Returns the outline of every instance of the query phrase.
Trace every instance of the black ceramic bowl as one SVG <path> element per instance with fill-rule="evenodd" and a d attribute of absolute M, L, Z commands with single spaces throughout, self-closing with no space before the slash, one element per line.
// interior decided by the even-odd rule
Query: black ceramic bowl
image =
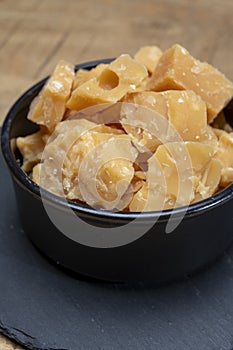
<path fill-rule="evenodd" d="M 138 239 L 129 239 L 127 244 L 116 246 L 106 244 L 101 247 L 90 246 L 80 243 L 56 227 L 49 218 L 42 202 L 40 189 L 21 169 L 17 160 L 18 154 L 11 147 L 11 139 L 20 136 L 32 133 L 36 126 L 26 119 L 29 106 L 32 100 L 39 92 L 47 79 L 44 79 L 26 92 L 13 106 L 9 112 L 2 127 L 1 144 L 3 154 L 13 180 L 19 213 L 23 228 L 33 243 L 46 255 L 63 266 L 73 271 L 89 276 L 105 280 L 126 282 L 131 281 L 150 280 L 158 283 L 177 279 L 197 270 L 211 262 L 227 248 L 233 239 L 233 189 L 232 185 L 210 198 L 186 208 L 178 208 L 173 211 L 149 212 L 140 214 L 134 213 L 107 212 L 102 210 L 96 210 L 73 203 L 68 204 L 70 210 L 83 222 L 96 228 L 97 240 L 102 240 L 102 236 L 98 237 L 98 227 L 104 227 L 106 235 L 112 228 L 117 227 L 125 228 L 125 234 L 134 236 L 144 232 Z M 45 192 L 43 196 L 49 208 L 63 221 L 67 220 L 67 204 L 60 198 Z M 78 65 L 77 68 L 90 69 L 102 62 L 108 62 L 104 60 Z M 166 233 L 167 223 L 175 225 L 181 220 L 179 224 L 170 235 Z M 131 232 L 126 231 L 130 222 Z"/>

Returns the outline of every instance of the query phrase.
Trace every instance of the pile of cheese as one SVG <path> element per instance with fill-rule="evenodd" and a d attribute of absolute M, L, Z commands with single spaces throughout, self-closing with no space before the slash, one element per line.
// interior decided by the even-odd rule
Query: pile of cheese
<path fill-rule="evenodd" d="M 233 134 L 230 127 L 220 129 L 213 126 L 218 117 L 224 119 L 223 110 L 233 96 L 233 83 L 211 65 L 193 58 L 185 48 L 177 44 L 163 53 L 156 45 L 143 47 L 132 57 L 125 53 L 108 64 L 100 64 L 90 70 L 79 69 L 76 73 L 73 65 L 61 60 L 39 94 L 32 102 L 27 118 L 39 126 L 39 130 L 35 134 L 16 138 L 17 146 L 23 157 L 22 169 L 29 174 L 35 182 L 53 193 L 95 208 L 135 212 L 164 210 L 187 205 L 205 199 L 233 182 Z"/>

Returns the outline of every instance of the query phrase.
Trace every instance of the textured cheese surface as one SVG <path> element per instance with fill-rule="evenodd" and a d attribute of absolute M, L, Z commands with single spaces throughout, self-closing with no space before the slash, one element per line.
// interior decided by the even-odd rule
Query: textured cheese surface
<path fill-rule="evenodd" d="M 227 124 L 223 108 L 233 95 L 233 84 L 215 68 L 192 57 L 186 49 L 179 45 L 175 45 L 163 53 L 157 46 L 143 46 L 133 57 L 124 53 L 108 64 L 100 64 L 90 70 L 81 69 L 74 73 L 74 66 L 64 61 L 60 61 L 44 87 L 31 104 L 28 118 L 41 128 L 38 132 L 25 137 L 17 137 L 16 144 L 23 157 L 22 169 L 30 174 L 34 181 L 51 192 L 70 200 L 80 202 L 95 208 L 125 211 L 150 211 L 168 209 L 191 204 L 211 196 L 233 182 L 233 135 L 231 126 Z M 209 123 L 215 118 L 214 123 Z"/>
<path fill-rule="evenodd" d="M 213 159 L 214 152 L 212 147 L 196 142 L 189 142 L 181 143 L 177 142 L 159 146 L 156 152 L 148 161 L 148 168 L 147 181 L 139 191 L 135 194 L 130 206 L 130 211 L 148 211 L 168 209 L 181 206 L 187 205 L 198 200 L 204 199 L 212 195 L 218 187 L 221 175 L 221 165 L 219 160 Z"/>
<path fill-rule="evenodd" d="M 124 134 L 121 130 L 103 125 L 97 125 L 84 119 L 78 120 L 68 120 L 59 124 L 50 142 L 46 145 L 43 155 L 43 163 L 33 169 L 33 180 L 40 183 L 39 184 L 55 194 L 65 196 L 69 199 L 85 201 L 88 204 L 95 207 L 101 207 L 109 210 L 116 208 L 121 210 L 127 206 L 132 196 L 121 200 L 127 190 L 134 175 L 133 163 L 136 158 L 138 153 L 131 143 L 130 137 Z"/>
<path fill-rule="evenodd" d="M 148 90 L 161 91 L 173 89 L 186 90 L 192 90 L 198 94 L 207 103 L 208 117 L 208 121 L 212 121 L 233 96 L 233 83 L 230 81 L 221 73 L 217 69 L 205 62 L 201 62 L 191 56 L 187 50 L 181 46 L 176 44 L 171 48 L 163 53 L 147 85 Z"/>
<path fill-rule="evenodd" d="M 71 91 L 74 78 L 74 65 L 62 60 L 57 65 L 52 75 L 47 82 L 38 96 L 36 97 L 31 105 L 30 110 L 28 115 L 28 119 L 34 122 L 47 128 L 48 131 L 52 132 L 57 124 L 57 123 L 61 121 L 65 112 L 65 106 L 67 101 L 70 96 Z"/>
<path fill-rule="evenodd" d="M 159 60 L 162 55 L 162 51 L 159 47 L 155 46 L 143 46 L 145 47 L 141 47 L 137 52 L 134 57 L 136 60 L 137 61 L 145 65 L 149 73 L 152 73 L 155 69 Z"/>
<path fill-rule="evenodd" d="M 128 112 L 123 114 L 122 124 L 126 132 L 131 136 L 138 146 L 144 147 L 146 152 L 146 150 L 155 151 L 158 145 L 173 139 L 175 141 L 183 140 L 184 141 L 192 141 L 207 142 L 212 136 L 209 128 L 207 125 L 207 116 L 206 105 L 201 98 L 192 91 L 180 91 L 170 90 L 163 92 L 149 92 L 147 91 L 127 94 L 123 101 L 133 104 L 131 113 L 129 104 Z M 134 109 L 134 104 L 144 107 L 135 114 Z M 157 130 L 151 126 L 153 120 L 158 126 Z M 146 113 L 145 107 L 156 113 Z M 161 123 L 161 118 L 165 118 L 167 122 Z M 167 136 L 163 137 L 164 133 Z"/>
<path fill-rule="evenodd" d="M 80 110 L 93 105 L 104 103 L 114 103 L 120 100 L 127 92 L 135 90 L 148 75 L 146 67 L 132 58 L 128 55 L 121 55 L 104 69 L 97 77 L 94 77 L 77 87 L 73 92 L 67 104 L 67 108 L 76 110 Z"/>

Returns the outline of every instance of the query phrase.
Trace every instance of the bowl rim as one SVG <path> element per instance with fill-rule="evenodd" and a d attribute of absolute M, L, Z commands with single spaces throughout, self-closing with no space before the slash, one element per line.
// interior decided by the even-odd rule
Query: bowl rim
<path fill-rule="evenodd" d="M 184 218 L 190 217 L 202 214 L 214 208 L 223 204 L 233 198 L 233 183 L 227 187 L 214 195 L 206 199 L 190 205 L 176 208 L 162 211 L 138 212 L 116 212 L 100 209 L 96 209 L 73 202 L 67 201 L 65 206 L 64 204 L 64 199 L 45 190 L 43 190 L 43 195 L 45 199 L 51 203 L 63 208 L 67 207 L 67 203 L 71 209 L 80 214 L 90 216 L 101 219 L 116 219 L 124 222 L 134 220 L 140 216 L 140 220 L 155 220 L 159 222 L 168 220 L 171 215 L 174 217 L 184 215 Z M 16 160 L 11 147 L 10 132 L 19 109 L 28 98 L 29 97 L 41 89 L 49 77 L 49 75 L 29 88 L 15 101 L 9 110 L 4 120 L 1 130 L 1 148 L 4 159 L 12 175 L 18 184 L 29 192 L 35 197 L 41 200 L 40 187 L 30 179 L 28 175 L 22 170 Z M 108 58 L 82 63 L 75 66 L 75 70 L 84 69 L 90 69 L 101 63 L 110 63 L 114 58 Z"/>

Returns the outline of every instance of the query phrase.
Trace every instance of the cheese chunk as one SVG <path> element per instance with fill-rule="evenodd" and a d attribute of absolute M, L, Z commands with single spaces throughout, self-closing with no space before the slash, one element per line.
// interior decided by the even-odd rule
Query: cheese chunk
<path fill-rule="evenodd" d="M 129 136 L 125 135 L 122 130 L 103 125 L 96 125 L 95 123 L 82 119 L 77 120 L 69 120 L 59 123 L 50 141 L 45 147 L 43 155 L 43 160 L 39 167 L 33 168 L 33 181 L 40 181 L 40 185 L 50 191 L 58 195 L 65 195 L 67 199 L 84 201 L 89 205 L 111 210 L 114 209 L 123 210 L 129 203 L 133 196 L 123 198 L 134 176 L 134 169 L 133 164 L 138 154 L 136 150 L 132 145 Z"/>
<path fill-rule="evenodd" d="M 192 142 L 186 142 L 184 143 L 177 142 L 164 145 L 160 145 L 155 153 L 148 161 L 148 171 L 146 183 L 143 186 L 134 196 L 130 206 L 130 211 L 153 211 L 166 209 L 170 209 L 181 206 L 188 205 L 193 202 L 204 199 L 212 195 L 217 189 L 219 185 L 221 174 L 221 164 L 219 160 L 213 159 L 214 151 L 212 147 L 200 143 Z"/>
<path fill-rule="evenodd" d="M 128 102 L 122 104 L 121 113 L 121 122 L 122 126 L 127 134 L 131 137 L 134 144 L 140 152 L 154 152 L 163 139 L 166 137 L 168 124 L 166 119 L 162 116 L 152 110 L 148 109 L 143 106 L 138 105 L 132 102 L 130 102 L 131 98 L 129 96 Z M 157 136 L 159 132 L 159 138 Z M 156 125 L 153 124 L 156 123 Z"/>
<path fill-rule="evenodd" d="M 157 91 L 172 90 L 170 89 L 181 90 L 192 90 L 198 94 L 207 103 L 208 118 L 208 122 L 211 122 L 229 101 L 233 95 L 233 83 L 226 78 L 223 74 L 206 62 L 201 62 L 193 58 L 186 49 L 179 45 L 175 45 L 171 48 L 163 53 L 147 85 L 147 89 Z"/>
<path fill-rule="evenodd" d="M 137 151 L 132 145 L 130 139 L 127 135 L 122 135 L 99 133 L 93 131 L 86 134 L 76 143 L 67 156 L 67 161 L 64 162 L 64 176 L 71 186 L 68 195 L 68 199 L 73 189 L 80 191 L 82 197 L 88 205 L 97 208 L 101 207 L 105 209 L 112 210 L 116 209 L 121 210 L 129 204 L 128 198 L 125 198 L 126 202 L 122 202 L 121 200 L 127 190 L 134 175 L 134 170 L 133 163 L 137 156 Z M 74 168 L 72 158 L 74 156 L 77 162 Z M 74 170 L 76 170 L 76 175 L 74 178 Z"/>
<path fill-rule="evenodd" d="M 162 55 L 162 51 L 159 47 L 155 46 L 143 46 L 145 47 L 141 47 L 134 56 L 135 60 L 145 65 L 149 73 L 152 73 L 156 67 L 159 60 Z"/>
<path fill-rule="evenodd" d="M 18 137 L 16 140 L 16 144 L 19 150 L 23 157 L 23 161 L 22 168 L 25 172 L 30 172 L 35 165 L 41 161 L 41 156 L 48 138 L 48 134 L 47 136 L 42 130 L 37 131 L 37 132 L 27 136 L 23 137 Z"/>
<path fill-rule="evenodd" d="M 183 141 L 198 141 L 200 142 L 207 138 L 207 116 L 206 105 L 201 98 L 192 91 L 188 90 L 186 91 L 167 91 L 163 93 L 167 102 L 168 112 L 168 119 L 172 129 L 174 128 L 178 133 Z"/>
<path fill-rule="evenodd" d="M 120 100 L 127 92 L 135 90 L 148 75 L 147 71 L 145 66 L 139 63 L 128 55 L 122 55 L 111 63 L 108 67 L 104 69 L 100 75 L 89 80 L 75 89 L 67 103 L 67 108 L 75 110 L 80 110 L 93 105 L 104 103 L 114 103 Z"/>
<path fill-rule="evenodd" d="M 221 182 L 220 183 L 222 187 L 226 187 L 227 186 L 231 183 L 233 182 L 233 132 L 229 133 L 228 133 L 223 130 L 214 129 L 214 131 L 218 137 L 218 141 L 216 146 L 216 150 L 215 157 L 217 159 L 221 162 L 222 166 Z"/>
<path fill-rule="evenodd" d="M 30 107 L 30 110 L 28 115 L 28 119 L 36 123 L 36 124 L 43 125 L 49 132 L 53 131 L 58 122 L 62 120 L 65 111 L 65 107 L 66 103 L 70 96 L 73 82 L 74 78 L 74 65 L 71 64 L 65 61 L 61 60 L 57 65 L 53 73 L 47 82 L 44 86 L 39 94 L 33 101 Z"/>
<path fill-rule="evenodd" d="M 41 179 L 38 178 L 38 171 L 35 172 L 35 178 L 33 173 L 32 176 L 33 180 L 37 182 L 37 184 L 51 192 L 58 195 L 63 195 L 64 191 L 61 176 L 63 175 L 57 176 L 61 171 L 63 167 L 63 163 L 69 150 L 73 143 L 77 141 L 79 137 L 86 132 L 96 127 L 95 123 L 82 119 L 78 120 L 74 119 L 75 120 L 68 120 L 58 123 L 52 135 L 44 149 L 41 166 L 40 168 L 41 172 Z"/>
<path fill-rule="evenodd" d="M 87 81 L 91 79 L 99 76 L 102 72 L 108 65 L 109 64 L 100 64 L 90 70 L 80 69 L 76 72 L 73 84 L 73 90 Z"/>
<path fill-rule="evenodd" d="M 33 181 L 37 184 L 40 185 L 40 177 L 41 163 L 36 164 L 34 167 L 33 167 L 31 176 Z"/>
<path fill-rule="evenodd" d="M 207 118 L 206 105 L 201 98 L 192 91 L 179 91 L 172 90 L 163 92 L 140 92 L 127 94 L 124 101 L 148 108 L 156 113 L 147 114 L 143 109 L 135 114 L 134 110 L 131 114 L 129 105 L 128 113 L 124 113 L 122 120 L 122 124 L 125 130 L 133 139 L 138 145 L 144 147 L 153 152 L 161 142 L 164 143 L 173 139 L 173 141 L 197 141 L 202 142 L 209 140 L 210 134 L 209 128 L 207 125 Z M 165 118 L 168 124 L 159 122 L 160 118 Z M 156 131 L 151 124 L 154 122 L 158 127 Z"/>

